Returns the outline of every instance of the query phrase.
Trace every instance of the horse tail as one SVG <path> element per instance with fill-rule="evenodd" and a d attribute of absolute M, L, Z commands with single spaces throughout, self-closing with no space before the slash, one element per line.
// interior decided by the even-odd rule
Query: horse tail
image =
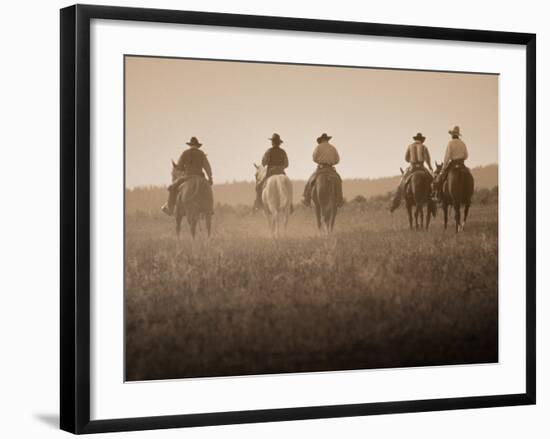
<path fill-rule="evenodd" d="M 333 176 L 325 176 L 326 181 L 324 194 L 326 198 L 324 198 L 324 202 L 322 206 L 323 216 L 327 225 L 332 221 L 332 219 L 336 214 L 337 208 L 338 192 L 337 194 L 338 189 L 337 182 Z"/>
<path fill-rule="evenodd" d="M 265 204 L 271 212 L 282 211 L 289 212 L 292 201 L 292 184 L 289 178 L 285 175 L 277 175 L 269 178 L 263 193 L 263 199 Z"/>
<path fill-rule="evenodd" d="M 429 177 L 424 173 L 419 172 L 412 175 L 409 184 L 409 189 L 411 193 L 413 199 L 416 206 L 421 206 L 424 204 L 428 203 L 431 189 L 429 181 Z"/>
<path fill-rule="evenodd" d="M 453 205 L 455 204 L 457 200 L 461 201 L 461 183 L 459 180 L 460 178 L 453 168 L 451 168 L 448 173 L 446 181 L 450 204 Z"/>
<path fill-rule="evenodd" d="M 278 190 L 273 190 L 278 188 L 274 185 L 275 181 L 275 176 L 268 178 L 265 184 L 264 188 L 262 192 L 262 199 L 263 203 L 267 208 L 270 213 L 274 213 L 278 209 L 279 201 Z"/>
<path fill-rule="evenodd" d="M 474 182 L 473 177 L 470 171 L 466 169 L 452 169 L 449 173 L 448 180 L 449 192 L 454 203 L 458 203 L 460 205 L 465 205 L 470 204 L 474 189 Z"/>

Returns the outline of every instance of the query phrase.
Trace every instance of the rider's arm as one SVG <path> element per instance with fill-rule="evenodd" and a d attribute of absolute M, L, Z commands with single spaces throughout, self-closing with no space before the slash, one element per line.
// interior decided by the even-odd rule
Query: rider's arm
<path fill-rule="evenodd" d="M 269 156 L 270 150 L 268 149 L 264 154 L 262 160 L 262 165 L 264 166 L 268 166 L 269 164 Z"/>
<path fill-rule="evenodd" d="M 212 171 L 211 166 L 205 153 L 203 161 L 203 168 L 205 171 L 207 175 L 209 180 L 212 180 Z"/>
<path fill-rule="evenodd" d="M 334 148 L 334 161 L 333 165 L 335 165 L 339 163 L 340 159 L 339 154 L 336 148 Z"/>
<path fill-rule="evenodd" d="M 427 147 L 425 146 L 424 145 L 425 158 L 425 162 L 426 162 L 429 169 L 433 172 L 433 169 L 431 163 L 431 159 L 429 151 Z"/>
<path fill-rule="evenodd" d="M 315 163 L 320 164 L 319 159 L 320 151 L 320 147 L 318 146 L 316 146 L 312 155 L 312 158 Z"/>
<path fill-rule="evenodd" d="M 187 157 L 187 156 L 184 151 L 180 156 L 177 162 L 177 167 L 178 169 L 183 170 L 185 169 L 185 164 Z"/>
<path fill-rule="evenodd" d="M 283 167 L 285 169 L 287 168 L 289 164 L 288 157 L 286 151 L 283 150 L 284 154 L 283 153 L 284 158 Z"/>
<path fill-rule="evenodd" d="M 444 167 L 446 167 L 446 166 L 450 160 L 451 156 L 451 142 L 449 142 L 449 143 L 447 146 L 444 158 Z"/>
<path fill-rule="evenodd" d="M 410 147 L 407 147 L 405 157 L 405 161 L 408 163 L 410 163 Z"/>
<path fill-rule="evenodd" d="M 465 144 L 464 145 L 464 159 L 466 160 L 468 157 L 468 150 Z"/>

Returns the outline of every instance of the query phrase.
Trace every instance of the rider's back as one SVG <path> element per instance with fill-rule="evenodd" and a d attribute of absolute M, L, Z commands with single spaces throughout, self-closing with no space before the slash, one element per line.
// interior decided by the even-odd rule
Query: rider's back
<path fill-rule="evenodd" d="M 337 149 L 331 144 L 327 142 L 322 142 L 317 145 L 313 153 L 312 157 L 314 162 L 320 165 L 326 165 L 333 166 L 339 163 L 340 159 Z"/>
<path fill-rule="evenodd" d="M 277 147 L 273 146 L 267 150 L 263 158 L 262 163 L 265 166 L 271 167 L 276 166 L 284 167 L 288 166 L 288 160 L 287 155 L 284 149 Z"/>
<path fill-rule="evenodd" d="M 178 161 L 178 168 L 182 169 L 186 175 L 203 175 L 202 171 L 205 163 L 206 158 L 206 154 L 202 150 L 195 148 L 191 148 L 184 151 L 181 155 Z"/>
<path fill-rule="evenodd" d="M 423 143 L 418 142 L 414 142 L 408 146 L 406 154 L 406 161 L 412 164 L 419 164 L 423 163 L 428 160 L 427 149 Z"/>

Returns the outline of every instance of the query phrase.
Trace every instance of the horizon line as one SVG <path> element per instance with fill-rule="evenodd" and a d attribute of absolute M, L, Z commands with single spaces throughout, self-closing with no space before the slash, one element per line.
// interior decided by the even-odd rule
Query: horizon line
<path fill-rule="evenodd" d="M 354 177 L 346 178 L 342 177 L 342 181 L 365 180 L 369 180 L 373 181 L 396 178 L 402 176 L 399 174 L 395 174 L 393 175 L 377 177 Z M 253 180 L 230 180 L 232 181 L 227 181 L 216 183 L 212 186 L 234 185 L 237 184 L 250 184 L 256 182 Z M 168 184 L 150 184 L 146 185 L 125 186 L 125 190 L 132 190 L 144 188 L 149 188 L 153 187 L 162 188 L 168 186 Z M 479 165 L 471 167 L 472 170 L 481 168 L 496 167 L 498 168 L 498 163 L 492 163 L 484 165 Z M 291 179 L 291 182 L 305 182 L 308 180 L 300 178 L 298 179 Z"/>

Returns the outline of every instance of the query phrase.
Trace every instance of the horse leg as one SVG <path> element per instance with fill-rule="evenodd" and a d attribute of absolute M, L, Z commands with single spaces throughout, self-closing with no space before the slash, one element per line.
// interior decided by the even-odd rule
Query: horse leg
<path fill-rule="evenodd" d="M 416 206 L 415 207 L 414 215 L 415 229 L 418 230 L 419 226 L 418 220 L 419 212 L 419 208 L 420 207 Z"/>
<path fill-rule="evenodd" d="M 276 212 L 271 215 L 272 229 L 272 235 L 275 239 L 277 236 L 278 230 L 277 226 L 278 224 L 277 220 L 278 220 Z"/>
<path fill-rule="evenodd" d="M 273 216 L 274 230 L 274 235 L 277 239 L 279 237 L 280 231 L 280 217 L 279 212 L 275 212 Z"/>
<path fill-rule="evenodd" d="M 273 236 L 274 231 L 273 226 L 273 220 L 272 216 L 270 212 L 266 212 L 266 219 L 268 223 L 268 227 L 272 236 Z"/>
<path fill-rule="evenodd" d="M 187 216 L 188 223 L 190 227 L 191 234 L 193 239 L 195 239 L 196 235 L 197 218 L 195 214 L 188 213 Z"/>
<path fill-rule="evenodd" d="M 332 232 L 333 226 L 334 211 L 336 208 L 335 204 L 334 206 L 327 207 L 326 216 L 326 224 L 327 230 L 329 234 Z"/>
<path fill-rule="evenodd" d="M 409 222 L 409 226 L 412 231 L 413 227 L 412 212 L 412 207 L 408 202 L 406 206 L 408 215 Z"/>
<path fill-rule="evenodd" d="M 464 216 L 462 226 L 463 231 L 465 226 L 469 211 L 470 207 L 470 203 L 469 201 L 465 204 L 464 211 Z"/>
<path fill-rule="evenodd" d="M 320 206 L 316 204 L 315 207 L 316 218 L 318 227 L 319 230 L 323 229 L 322 228 L 321 214 L 321 210 Z"/>
<path fill-rule="evenodd" d="M 444 222 L 444 228 L 446 231 L 448 224 L 448 212 L 449 206 L 448 204 L 444 202 L 443 204 Z"/>
<path fill-rule="evenodd" d="M 460 211 L 460 203 L 456 202 L 454 204 L 455 215 L 456 233 L 458 233 L 460 229 L 461 224 L 460 223 L 460 216 L 461 218 Z"/>
<path fill-rule="evenodd" d="M 281 218 L 282 234 L 285 235 L 286 235 L 288 223 L 289 216 L 290 214 L 290 210 L 284 210 L 281 214 Z"/>
<path fill-rule="evenodd" d="M 422 205 L 419 206 L 420 222 L 420 229 L 423 230 L 424 228 L 424 206 Z"/>
<path fill-rule="evenodd" d="M 330 226 L 332 231 L 334 229 L 335 221 L 337 213 L 337 209 L 336 207 L 333 209 L 331 221 Z"/>
<path fill-rule="evenodd" d="M 205 219 L 207 232 L 207 236 L 210 237 L 211 233 L 212 216 L 210 213 L 206 213 L 208 214 L 205 214 Z"/>
<path fill-rule="evenodd" d="M 196 224 L 198 233 L 201 233 L 202 229 L 201 228 L 201 214 L 197 214 L 196 219 Z"/>
<path fill-rule="evenodd" d="M 430 224 L 431 218 L 431 210 L 429 202 L 427 208 L 427 213 L 425 229 L 428 230 Z"/>

